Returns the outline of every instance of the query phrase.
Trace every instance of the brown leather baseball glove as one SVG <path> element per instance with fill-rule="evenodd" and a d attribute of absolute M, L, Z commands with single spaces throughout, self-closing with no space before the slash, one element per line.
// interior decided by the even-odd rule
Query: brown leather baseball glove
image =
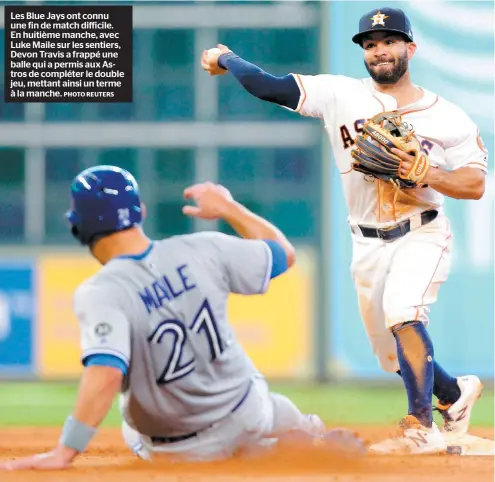
<path fill-rule="evenodd" d="M 351 165 L 353 170 L 383 180 L 392 182 L 401 188 L 411 188 L 418 187 L 422 182 L 430 165 L 429 158 L 423 150 L 420 143 L 411 127 L 405 122 L 397 112 L 392 111 L 378 114 L 366 122 L 363 128 L 363 134 L 356 137 L 356 146 L 351 152 L 354 161 Z M 415 161 L 406 176 L 400 174 L 401 159 L 389 149 L 397 148 L 415 157 Z"/>

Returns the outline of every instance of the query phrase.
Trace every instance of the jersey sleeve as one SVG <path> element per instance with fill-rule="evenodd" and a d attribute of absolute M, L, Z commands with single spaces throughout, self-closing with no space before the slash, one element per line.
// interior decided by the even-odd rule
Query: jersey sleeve
<path fill-rule="evenodd" d="M 74 310 L 81 329 L 81 345 L 82 353 L 81 360 L 84 365 L 90 355 L 112 355 L 120 359 L 128 368 L 130 361 L 131 342 L 130 337 L 130 326 L 124 311 L 119 305 L 117 300 L 100 287 L 83 285 L 76 292 L 74 298 Z"/>
<path fill-rule="evenodd" d="M 466 114 L 460 118 L 463 121 L 459 132 L 445 148 L 446 164 L 449 169 L 456 170 L 465 167 L 479 168 L 486 173 L 488 172 L 488 152 L 484 145 L 478 127 Z"/>
<path fill-rule="evenodd" d="M 262 240 L 257 240 L 245 239 L 234 236 L 221 233 L 209 233 L 207 238 L 203 238 L 208 240 L 209 248 L 213 254 L 216 266 L 221 269 L 228 286 L 229 291 L 232 293 L 248 295 L 261 294 L 265 293 L 268 288 L 272 271 L 272 251 L 266 242 Z"/>
<path fill-rule="evenodd" d="M 336 76 L 328 74 L 312 75 L 305 75 L 292 73 L 298 85 L 300 92 L 300 98 L 296 109 L 285 108 L 292 110 L 304 116 L 311 117 L 322 118 L 326 109 L 332 106 L 335 100 L 335 82 Z"/>

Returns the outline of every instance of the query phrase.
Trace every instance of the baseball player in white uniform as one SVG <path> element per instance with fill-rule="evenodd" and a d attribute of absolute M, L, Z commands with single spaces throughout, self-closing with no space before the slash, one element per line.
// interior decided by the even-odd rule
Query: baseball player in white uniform
<path fill-rule="evenodd" d="M 197 203 L 182 208 L 185 215 L 210 219 L 223 218 L 243 237 L 205 232 L 153 241 L 142 230 L 144 211 L 136 181 L 129 172 L 113 166 L 96 166 L 80 173 L 71 184 L 72 208 L 67 215 L 72 233 L 103 267 L 92 277 L 81 284 L 74 296 L 75 311 L 82 333 L 82 360 L 84 370 L 74 411 L 67 419 L 57 448 L 51 452 L 6 463 L 4 469 L 59 469 L 67 467 L 87 447 L 110 408 L 116 395 L 120 393 L 124 440 L 137 456 L 150 460 L 160 453 L 192 461 L 223 459 L 243 451 L 250 451 L 273 445 L 282 435 L 297 432 L 312 441 L 316 437 L 338 453 L 361 455 L 365 448 L 360 439 L 344 429 L 327 430 L 318 416 L 302 414 L 287 397 L 270 392 L 267 383 L 237 341 L 227 315 L 227 300 L 230 293 L 252 295 L 265 293 L 271 280 L 285 272 L 295 261 L 295 250 L 283 234 L 274 226 L 236 202 L 225 187 L 209 183 L 194 185 L 184 191 L 185 198 Z"/>
<path fill-rule="evenodd" d="M 446 451 L 444 432 L 467 433 L 472 409 L 483 388 L 480 380 L 472 374 L 455 378 L 446 373 L 435 359 L 432 342 L 427 331 L 429 308 L 436 300 L 440 286 L 448 277 L 452 255 L 452 233 L 443 208 L 444 196 L 460 199 L 480 199 L 484 192 L 488 156 L 476 125 L 461 108 L 411 81 L 409 63 L 416 49 L 409 19 L 401 9 L 381 8 L 365 13 L 359 21 L 359 30 L 352 40 L 361 47 L 370 78 L 356 79 L 334 74 L 308 75 L 293 73 L 277 78 L 238 56 L 225 45 L 203 52 L 202 67 L 211 75 L 231 74 L 252 95 L 303 115 L 322 119 L 330 141 L 343 184 L 353 247 L 351 271 L 357 293 L 362 320 L 373 350 L 381 367 L 388 372 L 397 372 L 403 379 L 409 403 L 408 415 L 401 420 L 402 436 L 373 446 L 377 453 L 441 453 Z M 353 168 L 351 153 L 366 121 L 378 113 L 396 111 L 411 125 L 429 159 L 429 167 L 421 185 L 411 189 L 397 189 L 397 185 L 364 175 Z M 401 172 L 410 172 L 414 161 L 412 156 L 396 150 L 395 154 L 402 159 Z M 433 419 L 432 394 L 438 398 L 436 409 L 443 415 L 444 423 L 440 431 Z"/>

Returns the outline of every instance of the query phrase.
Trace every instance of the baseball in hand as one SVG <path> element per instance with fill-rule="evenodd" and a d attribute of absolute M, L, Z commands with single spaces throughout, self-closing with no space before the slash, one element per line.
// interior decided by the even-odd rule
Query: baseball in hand
<path fill-rule="evenodd" d="M 208 56 L 212 55 L 216 55 L 219 56 L 222 52 L 222 50 L 218 48 L 210 48 L 212 49 L 208 49 L 207 54 L 208 52 Z"/>
<path fill-rule="evenodd" d="M 226 70 L 218 66 L 218 59 L 220 55 L 229 51 L 227 48 L 223 49 L 216 47 L 204 51 L 201 62 L 202 67 L 206 71 L 211 75 L 221 75 L 226 73 Z"/>

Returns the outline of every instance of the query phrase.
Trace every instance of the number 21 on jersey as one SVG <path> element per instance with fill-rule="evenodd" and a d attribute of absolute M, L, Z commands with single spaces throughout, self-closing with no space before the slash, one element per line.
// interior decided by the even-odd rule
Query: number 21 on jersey
<path fill-rule="evenodd" d="M 156 328 L 153 333 L 149 336 L 148 341 L 153 344 L 160 344 L 166 335 L 173 337 L 172 350 L 157 381 L 158 384 L 166 384 L 179 379 L 191 373 L 195 368 L 195 359 L 193 358 L 187 361 L 182 360 L 184 347 L 187 341 L 187 329 L 183 322 L 175 319 L 168 319 L 162 321 Z M 215 360 L 220 356 L 224 349 L 213 314 L 207 299 L 205 299 L 189 327 L 190 331 L 199 336 L 205 336 L 210 349 L 211 361 Z"/>

